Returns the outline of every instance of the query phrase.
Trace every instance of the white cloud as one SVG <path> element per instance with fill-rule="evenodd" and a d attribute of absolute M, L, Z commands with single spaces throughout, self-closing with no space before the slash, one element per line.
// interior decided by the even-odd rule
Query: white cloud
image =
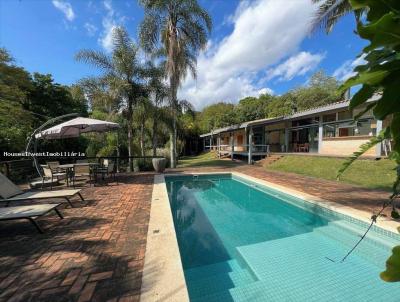
<path fill-rule="evenodd" d="M 188 77 L 183 84 L 178 96 L 190 100 L 198 110 L 209 104 L 219 101 L 230 101 L 236 102 L 244 96 L 257 95 L 259 90 L 265 87 L 265 83 L 259 81 L 257 74 L 264 71 L 269 66 L 274 64 L 296 52 L 301 42 L 309 32 L 310 21 L 316 7 L 308 0 L 287 0 L 283 6 L 280 0 L 260 0 L 251 1 L 240 4 L 234 15 L 229 19 L 233 24 L 234 28 L 232 33 L 220 41 L 213 41 L 206 52 L 201 54 L 198 59 L 198 77 L 196 81 Z"/>
<path fill-rule="evenodd" d="M 65 18 L 69 21 L 73 21 L 75 17 L 75 14 L 72 8 L 72 6 L 69 2 L 61 0 L 52 0 L 52 4 L 65 15 Z"/>
<path fill-rule="evenodd" d="M 365 56 L 363 55 L 353 60 L 348 60 L 346 61 L 339 67 L 334 71 L 333 76 L 337 78 L 340 81 L 344 81 L 353 76 L 356 74 L 353 70 L 356 66 L 366 63 L 365 59 L 364 61 Z"/>
<path fill-rule="evenodd" d="M 106 12 L 102 20 L 102 25 L 103 29 L 98 40 L 99 44 L 108 52 L 111 52 L 113 47 L 113 31 L 117 28 L 125 23 L 130 18 L 125 16 L 124 16 L 114 10 L 111 0 L 104 0 L 103 5 Z"/>
<path fill-rule="evenodd" d="M 84 28 L 86 29 L 88 35 L 90 36 L 94 36 L 94 35 L 97 31 L 98 29 L 94 24 L 87 22 L 84 24 Z"/>
<path fill-rule="evenodd" d="M 263 95 L 265 94 L 274 95 L 274 91 L 272 89 L 264 87 L 265 88 L 260 88 L 262 89 L 258 90 L 258 95 Z"/>
<path fill-rule="evenodd" d="M 115 28 L 117 28 L 117 24 L 115 20 L 115 14 L 114 9 L 113 9 L 111 0 L 106 0 L 102 2 L 106 11 L 106 15 L 104 16 L 102 21 L 103 31 L 98 40 L 100 44 L 107 52 L 111 52 L 112 50 L 113 43 L 112 39 L 112 35 Z"/>
<path fill-rule="evenodd" d="M 303 51 L 291 57 L 284 62 L 273 68 L 267 71 L 266 79 L 269 80 L 276 77 L 280 80 L 290 80 L 297 76 L 305 75 L 308 71 L 314 70 L 325 56 L 324 54 L 312 54 L 308 52 Z"/>

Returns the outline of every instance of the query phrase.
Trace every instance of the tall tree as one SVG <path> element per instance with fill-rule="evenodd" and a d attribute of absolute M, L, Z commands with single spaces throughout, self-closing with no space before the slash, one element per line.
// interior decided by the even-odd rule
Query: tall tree
<path fill-rule="evenodd" d="M 136 106 L 141 99 L 140 97 L 143 91 L 139 78 L 142 70 L 137 60 L 138 48 L 133 42 L 124 28 L 119 27 L 114 29 L 113 34 L 113 48 L 111 56 L 105 54 L 94 50 L 83 50 L 77 53 L 76 59 L 100 68 L 104 73 L 98 78 L 107 83 L 112 91 L 114 91 L 125 104 L 126 110 L 126 115 L 128 123 L 128 145 L 129 165 L 128 169 L 131 170 L 133 163 L 131 157 L 133 154 L 132 143 L 133 135 L 133 127 L 132 123 L 134 106 Z"/>
<path fill-rule="evenodd" d="M 149 95 L 150 101 L 151 99 L 153 105 L 151 114 L 152 118 L 152 148 L 153 156 L 157 156 L 158 134 L 158 127 L 160 123 L 166 120 L 166 113 L 165 109 L 163 105 L 167 97 L 169 92 L 167 87 L 163 80 L 165 77 L 165 69 L 164 64 L 160 64 L 159 66 L 155 66 L 153 62 L 148 62 L 146 68 L 147 76 L 149 80 L 147 84 Z"/>
<path fill-rule="evenodd" d="M 176 168 L 176 155 L 177 121 L 178 107 L 177 94 L 178 88 L 186 75 L 189 68 L 194 78 L 196 75 L 196 64 L 198 52 L 206 46 L 207 40 L 207 33 L 211 31 L 212 23 L 210 16 L 204 9 L 199 6 L 197 0 L 140 0 L 145 12 L 145 16 L 143 21 L 140 26 L 140 39 L 143 46 L 146 51 L 151 52 L 160 47 L 160 43 L 166 59 L 166 74 L 168 78 L 170 87 L 170 103 L 173 113 L 173 125 L 171 133 L 171 167 Z"/>

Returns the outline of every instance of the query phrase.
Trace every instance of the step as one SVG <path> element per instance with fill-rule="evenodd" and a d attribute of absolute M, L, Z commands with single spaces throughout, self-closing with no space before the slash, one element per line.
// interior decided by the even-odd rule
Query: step
<path fill-rule="evenodd" d="M 186 282 L 188 289 L 190 297 L 200 297 L 206 294 L 210 294 L 221 291 L 230 289 L 235 287 L 254 282 L 256 281 L 254 277 L 245 269 L 240 270 L 236 271 L 221 273 L 216 275 L 213 275 L 195 280 L 191 280 L 186 277 Z"/>
<path fill-rule="evenodd" d="M 386 283 L 376 279 L 372 276 L 361 275 L 355 279 L 351 279 L 344 277 L 336 280 L 332 280 L 329 274 L 314 275 L 312 279 L 306 279 L 304 282 L 300 273 L 300 278 L 293 278 L 294 275 L 283 275 L 279 278 L 272 277 L 267 280 L 256 281 L 245 285 L 222 291 L 208 294 L 198 298 L 192 298 L 190 302 L 246 302 L 250 301 L 259 302 L 263 301 L 267 302 L 271 301 L 278 302 L 294 301 L 299 302 L 344 301 L 362 302 L 367 301 L 378 301 L 393 302 L 398 301 L 399 287 L 394 283 Z M 377 285 L 375 287 L 370 285 Z"/>
<path fill-rule="evenodd" d="M 196 267 L 184 270 L 185 278 L 189 278 L 189 280 L 193 280 L 205 278 L 214 275 L 236 271 L 238 271 L 242 270 L 242 268 L 236 260 L 232 259 L 230 260 L 216 263 L 208 265 Z"/>
<path fill-rule="evenodd" d="M 353 253 L 374 263 L 375 265 L 380 266 L 384 265 L 385 260 L 390 255 L 392 247 L 397 243 L 390 238 L 386 241 L 370 231 L 360 244 L 356 248 Z M 366 228 L 359 228 L 344 221 L 334 221 L 323 227 L 315 228 L 314 232 L 332 239 L 345 246 L 349 250 L 354 247 L 366 230 Z"/>

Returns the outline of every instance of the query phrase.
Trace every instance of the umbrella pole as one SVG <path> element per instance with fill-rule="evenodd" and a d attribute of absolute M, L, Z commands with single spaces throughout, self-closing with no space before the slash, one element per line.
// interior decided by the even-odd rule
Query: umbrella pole
<path fill-rule="evenodd" d="M 119 131 L 117 131 L 117 159 L 116 163 L 117 167 L 117 173 L 121 172 L 119 170 L 119 159 L 120 155 L 119 142 Z"/>

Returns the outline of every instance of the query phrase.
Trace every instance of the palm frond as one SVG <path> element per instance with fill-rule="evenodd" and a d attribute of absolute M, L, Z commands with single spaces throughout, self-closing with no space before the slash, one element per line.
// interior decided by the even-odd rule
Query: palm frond
<path fill-rule="evenodd" d="M 353 9 L 349 1 L 350 0 L 311 0 L 315 3 L 321 3 L 318 8 L 318 10 L 315 16 L 312 21 L 311 26 L 311 30 L 314 31 L 322 27 L 326 32 L 326 33 L 330 33 L 335 25 L 341 17 L 350 13 L 353 12 Z"/>
<path fill-rule="evenodd" d="M 113 69 L 113 64 L 111 58 L 102 52 L 98 51 L 90 50 L 81 50 L 75 55 L 75 59 L 82 62 L 93 65 L 94 66 L 102 69 L 108 71 Z"/>

